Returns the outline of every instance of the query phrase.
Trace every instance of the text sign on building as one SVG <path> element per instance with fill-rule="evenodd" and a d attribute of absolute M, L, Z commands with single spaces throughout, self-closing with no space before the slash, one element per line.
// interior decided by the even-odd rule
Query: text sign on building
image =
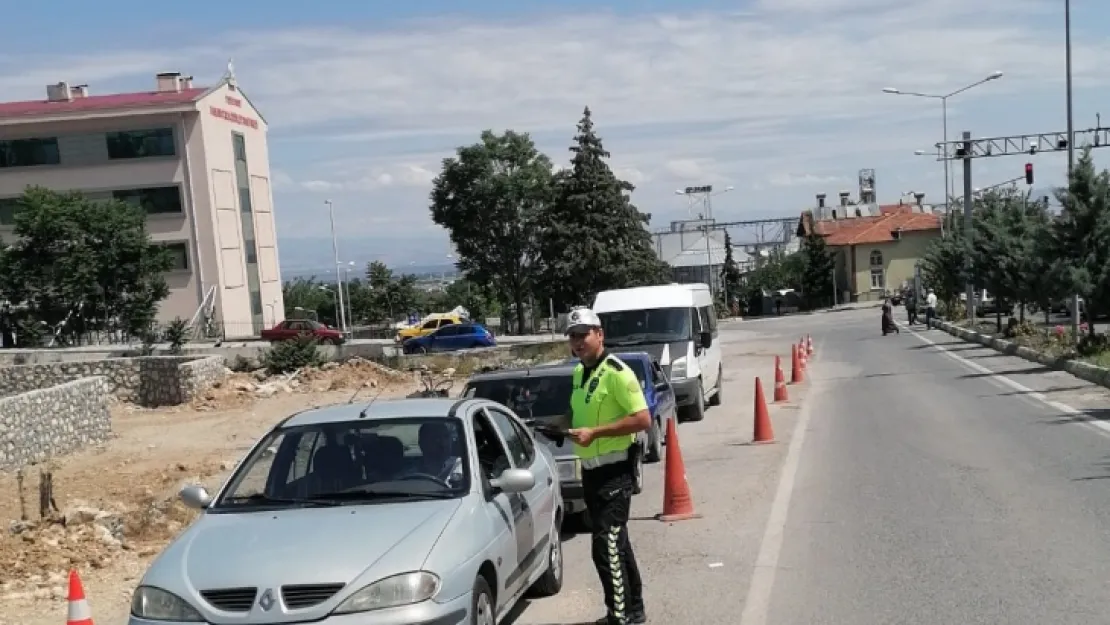
<path fill-rule="evenodd" d="M 225 96 L 225 100 L 227 104 L 236 107 L 242 107 L 242 100 L 229 96 Z"/>
<path fill-rule="evenodd" d="M 237 113 L 213 106 L 209 108 L 212 116 L 219 118 L 224 119 L 233 123 L 254 129 L 258 129 L 258 121 Z"/>

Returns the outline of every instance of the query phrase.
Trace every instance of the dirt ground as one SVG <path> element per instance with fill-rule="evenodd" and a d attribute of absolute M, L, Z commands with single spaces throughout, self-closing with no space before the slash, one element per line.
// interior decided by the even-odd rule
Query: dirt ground
<path fill-rule="evenodd" d="M 258 437 L 277 421 L 300 409 L 358 399 L 399 397 L 421 388 L 412 373 L 397 372 L 368 361 L 356 361 L 269 379 L 261 372 L 235 374 L 189 406 L 160 409 L 144 409 L 122 403 L 112 407 L 114 437 L 104 445 L 25 470 L 20 490 L 18 475 L 0 473 L 0 566 L 0 625 L 54 625 L 65 621 L 66 576 L 70 567 L 80 571 L 96 623 L 125 623 L 131 592 L 151 559 L 195 514 L 177 501 L 176 493 L 184 484 L 197 483 L 216 488 Z M 47 520 L 40 520 L 40 474 L 50 472 L 56 509 Z"/>

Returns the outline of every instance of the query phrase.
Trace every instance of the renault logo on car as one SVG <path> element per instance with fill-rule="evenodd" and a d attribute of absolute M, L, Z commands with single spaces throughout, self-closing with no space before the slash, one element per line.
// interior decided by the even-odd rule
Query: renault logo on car
<path fill-rule="evenodd" d="M 264 611 L 268 611 L 275 605 L 275 598 L 272 589 L 267 589 L 260 598 L 258 602 L 259 607 Z"/>

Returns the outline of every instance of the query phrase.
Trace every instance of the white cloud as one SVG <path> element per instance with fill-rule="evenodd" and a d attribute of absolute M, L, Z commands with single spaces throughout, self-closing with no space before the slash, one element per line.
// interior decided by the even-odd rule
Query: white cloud
<path fill-rule="evenodd" d="M 496 20 L 458 17 L 381 27 L 352 24 L 330 28 L 216 33 L 184 50 L 142 50 L 49 57 L 50 48 L 0 67 L 0 92 L 38 98 L 44 84 L 63 79 L 91 83 L 94 94 L 115 87 L 147 88 L 156 70 L 208 71 L 197 82 L 215 79 L 233 55 L 242 86 L 270 121 L 275 180 L 281 230 L 289 235 L 318 234 L 320 222 L 298 208 L 316 193 L 350 194 L 347 203 L 389 216 L 405 229 L 427 228 L 427 189 L 443 158 L 487 128 L 529 131 L 559 167 L 569 159 L 566 149 L 584 105 L 590 105 L 616 172 L 637 185 L 636 203 L 662 220 L 686 211 L 673 189 L 692 184 L 734 185 L 746 193 L 728 194 L 715 204 L 715 214 L 731 218 L 732 206 L 758 205 L 781 214 L 809 206 L 814 192 L 854 186 L 856 169 L 876 167 L 881 200 L 918 180 L 932 197 L 941 195 L 940 165 L 911 153 L 940 139 L 940 108 L 934 101 L 881 95 L 884 86 L 943 93 L 1000 69 L 1007 77 L 954 98 L 949 105 L 951 131 L 972 126 L 980 136 L 1058 129 L 1061 124 L 1062 33 L 1044 25 L 1063 23 L 1057 3 L 1022 0 L 760 0 L 744 12 L 683 12 L 675 14 L 580 13 Z M 1110 77 L 1101 66 L 1110 55 L 1110 42 L 1077 34 L 1074 43 L 1074 77 L 1091 102 L 1105 96 Z M 1098 2 L 1074 8 L 1073 21 L 1094 23 L 1108 16 Z"/>

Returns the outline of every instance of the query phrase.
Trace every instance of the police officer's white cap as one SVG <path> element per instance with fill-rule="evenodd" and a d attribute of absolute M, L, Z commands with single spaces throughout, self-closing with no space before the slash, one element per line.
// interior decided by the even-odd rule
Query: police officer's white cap
<path fill-rule="evenodd" d="M 565 333 L 569 335 L 573 332 L 588 330 L 594 328 L 601 328 L 602 324 L 598 315 L 588 308 L 583 307 L 572 310 L 568 319 L 568 325 Z"/>

